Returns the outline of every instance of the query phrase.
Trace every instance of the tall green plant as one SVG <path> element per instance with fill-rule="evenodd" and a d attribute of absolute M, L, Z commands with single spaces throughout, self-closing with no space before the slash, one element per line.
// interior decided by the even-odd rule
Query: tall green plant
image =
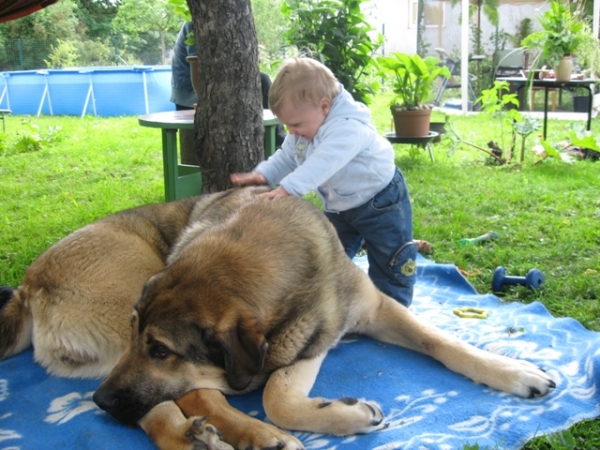
<path fill-rule="evenodd" d="M 516 93 L 510 93 L 508 82 L 504 81 L 495 81 L 493 87 L 483 91 L 481 96 L 475 101 L 481 104 L 482 113 L 490 122 L 497 121 L 500 127 L 498 131 L 499 143 L 493 140 L 487 143 L 489 150 L 463 139 L 459 136 L 453 123 L 449 121 L 450 134 L 453 144 L 449 154 L 453 154 L 458 144 L 462 143 L 482 151 L 490 156 L 495 163 L 500 164 L 511 163 L 515 150 L 517 135 L 521 140 L 521 150 L 520 163 L 524 162 L 526 138 L 541 127 L 538 120 L 523 116 L 518 110 L 519 102 Z M 508 135 L 506 128 L 510 128 L 511 132 L 510 146 L 506 146 L 503 138 Z"/>
<path fill-rule="evenodd" d="M 433 83 L 440 77 L 450 78 L 450 70 L 445 66 L 440 66 L 439 59 L 432 57 L 423 58 L 417 54 L 410 55 L 405 53 L 393 52 L 389 56 L 379 57 L 378 61 L 381 67 L 383 76 L 390 76 L 394 95 L 390 105 L 392 109 L 416 110 L 426 108 L 428 109 L 432 107 L 426 104 L 432 92 Z"/>
<path fill-rule="evenodd" d="M 301 53 L 307 54 L 328 66 L 339 80 L 355 99 L 368 104 L 379 86 L 373 76 L 378 68 L 375 53 L 384 41 L 381 33 L 372 38 L 373 30 L 360 8 L 368 0 L 285 0 L 280 10 L 290 23 L 290 28 L 284 35 L 287 44 L 298 48 Z"/>
<path fill-rule="evenodd" d="M 521 47 L 521 42 L 530 35 L 534 33 L 532 18 L 523 18 L 517 25 L 514 34 L 509 34 L 509 38 L 512 45 L 516 48 Z"/>
<path fill-rule="evenodd" d="M 71 41 L 65 41 L 61 39 L 58 39 L 57 45 L 52 45 L 52 52 L 45 61 L 48 68 L 58 68 L 75 67 L 79 56 L 76 47 L 75 42 Z"/>
<path fill-rule="evenodd" d="M 122 33 L 129 48 L 143 49 L 146 43 L 157 38 L 161 56 L 161 64 L 167 64 L 167 52 L 173 47 L 174 37 L 179 30 L 181 25 L 179 17 L 175 12 L 175 8 L 165 0 L 121 0 L 121 4 L 113 23 L 117 31 Z"/>
<path fill-rule="evenodd" d="M 584 23 L 572 14 L 568 6 L 557 0 L 553 0 L 550 5 L 550 9 L 537 18 L 543 30 L 535 32 L 523 40 L 522 45 L 527 48 L 533 50 L 541 50 L 541 58 L 549 63 L 553 67 L 558 65 L 559 61 L 563 56 L 576 54 L 582 44 L 584 29 Z"/>

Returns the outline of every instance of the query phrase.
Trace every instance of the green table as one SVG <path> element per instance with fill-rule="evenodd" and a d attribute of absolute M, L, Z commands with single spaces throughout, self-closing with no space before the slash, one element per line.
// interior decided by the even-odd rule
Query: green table
<path fill-rule="evenodd" d="M 530 82 L 532 87 L 544 88 L 543 137 L 545 140 L 547 136 L 548 106 L 548 97 L 549 89 L 569 89 L 582 88 L 586 90 L 588 94 L 587 130 L 590 131 L 591 127 L 595 86 L 599 80 L 591 79 L 563 81 L 558 81 L 554 79 L 537 79 L 529 80 L 524 77 L 499 77 L 495 79 L 501 81 L 505 81 L 515 86 L 517 91 L 527 87 Z"/>
<path fill-rule="evenodd" d="M 177 134 L 179 129 L 194 129 L 194 115 L 195 111 L 191 110 L 161 112 L 143 115 L 138 118 L 140 125 L 153 128 L 160 128 L 162 132 L 163 165 L 165 188 L 165 200 L 170 201 L 200 194 L 202 186 L 201 170 L 199 166 L 179 164 L 178 159 L 178 143 Z M 270 110 L 263 110 L 263 121 L 265 129 L 264 147 L 266 159 L 276 151 L 276 128 L 279 123 Z"/>

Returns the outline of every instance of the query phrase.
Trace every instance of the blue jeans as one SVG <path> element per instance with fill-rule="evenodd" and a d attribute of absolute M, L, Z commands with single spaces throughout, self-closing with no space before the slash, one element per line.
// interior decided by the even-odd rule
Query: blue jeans
<path fill-rule="evenodd" d="M 391 182 L 368 202 L 358 207 L 337 213 L 325 212 L 327 217 L 336 229 L 343 246 L 348 256 L 352 259 L 364 244 L 367 251 L 369 266 L 369 276 L 378 289 L 408 307 L 412 303 L 414 285 L 416 281 L 416 263 L 417 249 L 413 242 L 412 229 L 412 210 L 408 190 L 403 175 L 397 167 L 395 174 Z"/>

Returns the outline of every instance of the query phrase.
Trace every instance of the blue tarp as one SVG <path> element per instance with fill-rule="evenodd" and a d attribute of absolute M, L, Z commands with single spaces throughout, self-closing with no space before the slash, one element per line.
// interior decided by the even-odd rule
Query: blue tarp
<path fill-rule="evenodd" d="M 56 69 L 0 72 L 0 108 L 11 109 L 13 114 L 83 115 L 111 116 L 146 114 L 156 112 L 174 110 L 174 104 L 169 101 L 171 86 L 171 66 L 136 66 L 134 67 L 100 67 L 73 69 Z"/>
<path fill-rule="evenodd" d="M 597 417 L 600 412 L 600 333 L 589 331 L 574 319 L 553 317 L 541 303 L 504 302 L 494 295 L 478 293 L 453 265 L 439 264 L 419 256 L 417 263 L 417 282 L 411 310 L 425 322 L 439 327 L 479 348 L 495 353 L 529 361 L 546 370 L 557 386 L 545 397 L 524 399 L 476 384 L 424 355 L 388 344 L 357 336 L 349 336 L 327 355 L 310 395 L 314 398 L 335 399 L 353 397 L 377 402 L 385 415 L 386 428 L 369 434 L 341 437 L 303 432 L 292 432 L 308 450 L 454 450 L 467 448 L 518 450 L 532 437 L 561 431 L 581 420 Z M 0 449 L 151 450 L 155 447 L 139 428 L 133 429 L 121 425 L 97 407 L 91 399 L 100 381 L 51 377 L 35 362 L 32 349 L 23 353 L 0 362 Z M 262 405 L 262 391 L 258 390 L 248 394 L 228 397 L 233 406 L 260 420 L 267 420 Z M 482 308 L 490 315 L 484 320 L 459 318 L 453 311 L 460 307 Z M 367 272 L 368 260 L 364 256 L 354 259 L 358 266 Z"/>

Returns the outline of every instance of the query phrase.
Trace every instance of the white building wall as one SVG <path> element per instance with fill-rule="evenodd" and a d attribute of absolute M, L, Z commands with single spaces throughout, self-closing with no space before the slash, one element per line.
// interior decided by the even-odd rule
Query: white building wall
<path fill-rule="evenodd" d="M 426 27 L 424 38 L 430 45 L 428 54 L 435 54 L 434 49 L 438 47 L 443 48 L 450 53 L 459 53 L 461 46 L 461 38 L 460 21 L 461 7 L 460 2 L 453 8 L 450 2 L 437 2 L 443 5 L 443 22 L 442 26 L 431 25 Z M 540 29 L 536 18 L 541 11 L 547 10 L 547 4 L 537 1 L 530 3 L 509 4 L 505 3 L 499 6 L 499 30 L 514 35 L 518 28 L 520 22 L 525 18 L 531 18 L 534 29 Z M 487 54 L 492 54 L 494 50 L 493 36 L 495 32 L 495 28 L 482 13 L 482 36 L 485 48 Z M 468 46 L 471 52 L 472 46 L 471 40 Z M 513 48 L 512 44 L 507 44 L 506 48 Z"/>
<path fill-rule="evenodd" d="M 417 30 L 416 26 L 417 6 L 417 0 L 372 0 L 365 4 L 364 12 L 371 24 L 376 30 L 384 35 L 385 41 L 384 52 L 398 51 L 408 53 L 415 53 L 417 49 Z M 425 41 L 429 43 L 428 54 L 436 55 L 435 48 L 443 48 L 452 54 L 460 50 L 461 42 L 460 20 L 461 8 L 460 0 L 453 9 L 450 1 L 426 0 L 426 24 L 424 36 Z M 529 2 L 521 0 L 515 0 L 514 4 L 501 2 L 500 9 L 500 22 L 499 29 L 514 35 L 520 21 L 527 16 L 532 19 L 534 28 L 539 28 L 535 17 L 548 8 L 546 0 L 533 0 Z M 491 54 L 494 50 L 491 41 L 495 29 L 482 13 L 482 20 L 483 38 L 486 43 L 486 53 Z"/>
<path fill-rule="evenodd" d="M 415 53 L 417 48 L 417 31 L 415 26 L 411 25 L 411 9 L 410 5 L 413 0 L 373 0 L 367 3 L 364 12 L 373 27 L 379 32 L 384 35 L 385 41 L 383 52 L 388 53 L 394 51 L 408 53 Z"/>

